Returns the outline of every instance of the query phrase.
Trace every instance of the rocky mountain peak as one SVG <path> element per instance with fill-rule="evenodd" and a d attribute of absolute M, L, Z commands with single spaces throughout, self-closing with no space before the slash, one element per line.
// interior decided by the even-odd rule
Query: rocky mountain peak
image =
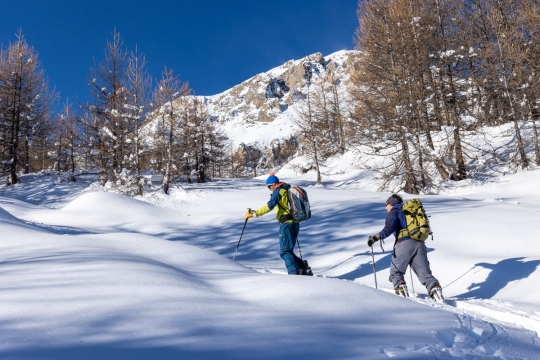
<path fill-rule="evenodd" d="M 209 109 L 210 113 L 223 124 L 240 119 L 245 126 L 258 123 L 269 123 L 287 113 L 296 100 L 295 96 L 306 91 L 307 82 L 325 76 L 328 82 L 338 80 L 347 82 L 355 51 L 340 51 L 325 57 L 320 53 L 311 54 L 300 60 L 291 60 L 280 66 L 264 73 L 259 74 L 222 93 L 211 97 L 212 105 Z"/>

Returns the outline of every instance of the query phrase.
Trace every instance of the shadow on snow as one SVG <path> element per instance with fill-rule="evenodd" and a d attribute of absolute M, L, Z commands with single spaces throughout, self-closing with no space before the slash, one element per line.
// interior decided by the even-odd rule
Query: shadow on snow
<path fill-rule="evenodd" d="M 489 299 L 496 295 L 501 290 L 507 286 L 510 282 L 524 279 L 530 276 L 537 268 L 540 263 L 540 260 L 524 261 L 525 257 L 520 257 L 502 260 L 495 264 L 485 263 L 478 263 L 474 266 L 491 270 L 486 280 L 480 283 L 473 283 L 468 288 L 469 291 L 460 295 L 456 296 L 458 299 L 475 298 Z"/>

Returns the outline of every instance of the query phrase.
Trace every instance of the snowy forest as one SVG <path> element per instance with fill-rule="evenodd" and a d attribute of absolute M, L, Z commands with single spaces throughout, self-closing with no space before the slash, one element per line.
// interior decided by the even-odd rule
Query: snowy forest
<path fill-rule="evenodd" d="M 27 43 L 22 32 L 0 53 L 0 144 L 2 152 L 1 178 L 9 185 L 18 183 L 18 174 L 47 171 L 64 172 L 67 180 L 75 181 L 80 174 L 98 174 L 102 185 L 116 188 L 125 194 L 143 195 L 146 180 L 140 174 L 150 171 L 161 175 L 163 190 L 167 193 L 171 182 L 205 182 L 217 177 L 255 177 L 263 172 L 279 169 L 294 157 L 305 156 L 317 174 L 317 182 L 321 184 L 325 160 L 351 150 L 362 165 L 379 174 L 380 189 L 404 190 L 409 193 L 423 193 L 442 180 L 461 181 L 476 171 L 480 157 L 507 165 L 515 170 L 540 165 L 538 130 L 540 94 L 540 15 L 537 0 L 481 0 L 477 1 L 439 0 L 371 0 L 360 2 L 357 11 L 359 26 L 354 37 L 356 50 L 349 79 L 343 79 L 329 68 L 303 59 L 303 87 L 294 90 L 294 109 L 289 117 L 298 129 L 289 142 L 290 147 L 284 156 L 269 161 L 264 150 L 251 143 L 236 147 L 220 126 L 220 120 L 208 112 L 209 98 L 195 95 L 188 82 L 178 78 L 173 69 L 165 68 L 160 79 L 152 79 L 147 70 L 147 58 L 137 49 L 125 50 L 120 32 L 114 31 L 97 63 L 90 64 L 87 79 L 91 100 L 83 104 L 61 99 L 60 94 L 51 88 L 36 49 Z M 512 150 L 501 154 L 478 143 L 490 129 L 503 126 Z M 376 163 L 363 160 L 376 155 L 384 159 Z"/>
<path fill-rule="evenodd" d="M 3 177 L 7 178 L 7 185 L 18 183 L 18 172 L 26 173 L 50 170 L 67 173 L 70 180 L 75 181 L 78 173 L 98 173 L 102 185 L 109 184 L 127 193 L 142 194 L 144 184 L 140 175 L 141 171 L 153 168 L 163 173 L 163 189 L 167 193 L 169 183 L 184 174 L 190 180 L 193 174 L 199 182 L 205 182 L 208 175 L 219 176 L 223 174 L 224 139 L 203 110 L 198 99 L 194 97 L 188 83 L 180 81 L 171 69 L 164 69 L 162 78 L 154 86 L 148 74 L 144 55 L 125 50 L 119 33 L 114 32 L 111 40 L 107 42 L 104 59 L 89 70 L 88 85 L 93 101 L 82 104 L 65 103 L 61 112 L 53 114 L 54 102 L 59 100 L 59 94 L 51 90 L 35 50 L 28 44 L 20 33 L 15 42 L 2 52 L 0 66 L 2 165 Z"/>
<path fill-rule="evenodd" d="M 538 1 L 501 1 L 497 0 L 465 1 L 427 1 L 397 0 L 393 1 L 365 1 L 358 11 L 360 26 L 356 34 L 356 45 L 362 51 L 354 78 L 356 86 L 351 91 L 355 109 L 352 115 L 355 141 L 369 145 L 373 150 L 390 156 L 394 159 L 384 170 L 387 179 L 399 175 L 403 181 L 403 189 L 410 193 L 417 193 L 419 189 L 425 188 L 435 175 L 443 179 L 461 180 L 468 176 L 467 166 L 476 143 L 466 142 L 469 135 L 482 133 L 486 128 L 509 124 L 514 150 L 507 158 L 496 160 L 508 162 L 516 168 L 524 169 L 534 164 L 540 165 L 540 155 L 537 124 L 539 118 L 540 84 L 540 17 Z"/>

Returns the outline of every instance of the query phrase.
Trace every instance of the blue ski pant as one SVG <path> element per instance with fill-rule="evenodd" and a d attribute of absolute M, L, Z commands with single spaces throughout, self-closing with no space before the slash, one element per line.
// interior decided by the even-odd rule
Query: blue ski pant
<path fill-rule="evenodd" d="M 289 275 L 290 274 L 297 274 L 297 270 L 300 268 L 303 268 L 301 259 L 295 255 L 294 250 L 297 240 L 300 228 L 300 224 L 296 222 L 286 222 L 281 224 L 280 225 L 279 237 L 280 243 L 280 256 L 284 261 Z"/>
<path fill-rule="evenodd" d="M 424 242 L 411 239 L 407 239 L 402 241 L 395 246 L 390 269 L 390 275 L 389 279 L 393 284 L 395 290 L 401 282 L 405 282 L 404 276 L 406 272 L 408 265 L 410 265 L 412 270 L 417 276 L 420 281 L 427 289 L 429 293 L 434 286 L 439 285 L 438 281 L 432 274 L 427 256 L 427 249 Z"/>

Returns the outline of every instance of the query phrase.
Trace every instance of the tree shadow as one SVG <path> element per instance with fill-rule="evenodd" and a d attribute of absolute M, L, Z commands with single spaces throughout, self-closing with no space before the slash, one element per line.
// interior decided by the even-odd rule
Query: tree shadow
<path fill-rule="evenodd" d="M 510 282 L 527 278 L 534 272 L 540 263 L 540 260 L 527 261 L 523 261 L 524 257 L 519 257 L 502 260 L 495 264 L 485 263 L 477 263 L 476 266 L 491 270 L 488 276 L 484 282 L 471 284 L 468 288 L 469 291 L 460 295 L 456 296 L 458 299 L 471 298 L 478 298 L 487 299 L 491 298 L 508 285 Z"/>
<path fill-rule="evenodd" d="M 325 256 L 330 253 L 346 251 L 348 242 L 358 242 L 358 246 L 365 246 L 365 240 L 372 231 L 363 231 L 364 227 L 379 223 L 379 227 L 383 228 L 384 214 L 379 203 L 365 201 L 361 203 L 346 203 L 342 201 L 335 204 L 332 208 L 317 212 L 318 205 L 315 206 L 314 214 L 309 222 L 302 223 L 299 238 L 303 257 L 309 261 L 312 268 L 317 267 L 317 262 L 311 259 Z M 282 267 L 282 261 L 279 257 L 279 226 L 273 212 L 263 218 L 248 221 L 236 258 L 238 262 L 251 265 L 263 261 L 274 261 Z M 213 251 L 230 258 L 234 255 L 243 226 L 243 220 L 218 226 L 188 227 L 171 226 L 167 232 L 152 234 L 174 241 L 181 241 Z M 354 229 L 358 231 L 344 233 L 341 229 Z M 298 255 L 298 246 L 294 250 Z M 360 218 L 357 214 L 364 214 Z"/>

